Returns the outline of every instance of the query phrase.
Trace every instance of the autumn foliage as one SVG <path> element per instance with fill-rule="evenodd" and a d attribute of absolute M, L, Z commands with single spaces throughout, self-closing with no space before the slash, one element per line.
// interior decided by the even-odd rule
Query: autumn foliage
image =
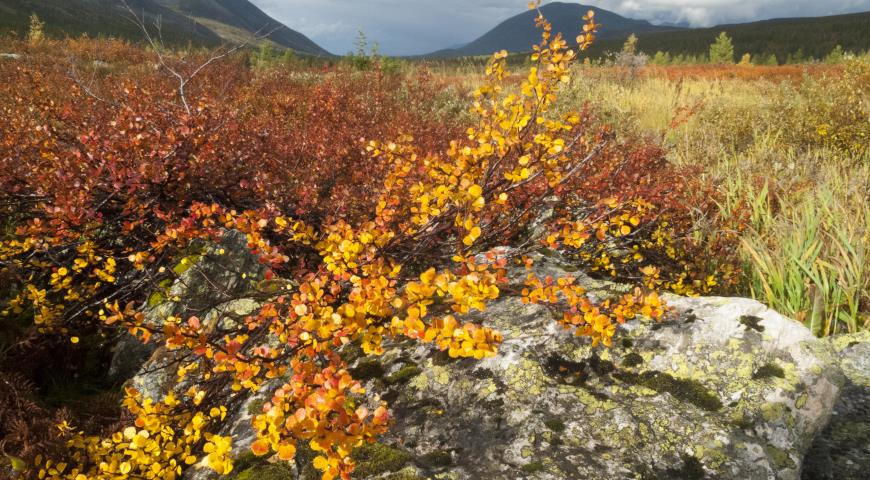
<path fill-rule="evenodd" d="M 664 289 L 686 294 L 707 292 L 731 275 L 693 260 L 701 248 L 728 248 L 724 240 L 691 237 L 692 222 L 713 204 L 691 203 L 705 194 L 688 185 L 685 174 L 668 165 L 658 147 L 642 141 L 618 142 L 613 132 L 597 123 L 589 106 L 564 115 L 551 109 L 578 53 L 539 16 L 542 38 L 519 85 L 509 82 L 505 51 L 493 55 L 484 82 L 471 96 L 472 124 L 442 112 L 435 100 L 445 84 L 427 73 L 405 77 L 337 68 L 253 72 L 239 55 L 203 72 L 185 93 L 190 112 L 179 102 L 179 92 L 154 55 L 111 41 L 105 47 L 126 68 L 87 74 L 89 61 L 61 68 L 44 46 L 34 47 L 32 63 L 0 65 L 4 81 L 0 87 L 0 207 L 4 220 L 0 245 L 0 277 L 4 279 L 3 329 L 14 341 L 0 365 L 5 371 L 42 337 L 65 345 L 120 329 L 182 355 L 175 372 L 185 388 L 151 399 L 129 386 L 124 389 L 123 414 L 98 426 L 63 417 L 55 444 L 33 449 L 25 436 L 2 445 L 22 476 L 45 478 L 176 478 L 191 465 L 203 463 L 222 474 L 232 471 L 232 437 L 217 435 L 231 406 L 250 393 L 269 388 L 270 398 L 253 420 L 253 453 L 291 461 L 302 443 L 315 452 L 314 465 L 326 478 L 348 478 L 355 465 L 349 453 L 389 428 L 388 405 L 370 403 L 340 354 L 344 345 L 355 344 L 367 355 L 378 355 L 390 339 L 413 338 L 455 357 L 482 358 L 496 353 L 501 334 L 464 317 L 507 292 L 555 310 L 562 325 L 596 344 L 610 345 L 620 323 L 639 317 L 661 319 L 666 309 L 657 292 Z M 220 245 L 228 231 L 242 232 L 274 288 L 245 292 L 263 301 L 259 308 L 229 329 L 194 314 L 147 322 L 140 307 L 179 276 L 178 262 L 203 245 Z M 530 268 L 521 288 L 511 293 L 506 268 L 531 264 L 530 251 L 545 247 L 558 250 L 592 275 L 634 284 L 629 294 L 596 303 L 575 278 L 538 278 Z M 168 57 L 177 71 L 190 71 L 202 61 L 195 53 Z M 577 43 L 581 51 L 592 41 L 597 27 L 591 15 Z M 87 45 L 77 40 L 70 45 L 87 56 Z"/>

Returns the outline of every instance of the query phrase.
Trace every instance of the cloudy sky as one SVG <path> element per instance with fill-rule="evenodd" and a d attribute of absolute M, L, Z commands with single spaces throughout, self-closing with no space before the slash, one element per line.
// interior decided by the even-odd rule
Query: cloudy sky
<path fill-rule="evenodd" d="M 394 55 L 421 54 L 471 41 L 487 31 L 501 21 L 527 8 L 528 0 L 251 0 L 276 19 L 305 34 L 320 45 L 333 53 L 342 54 L 352 50 L 357 32 L 362 29 L 369 41 L 377 41 L 383 53 Z M 578 3 L 601 7 L 632 18 L 645 19 L 658 23 L 665 22 L 686 22 L 696 27 L 782 17 L 830 15 L 870 10 L 870 0 L 589 0 Z"/>

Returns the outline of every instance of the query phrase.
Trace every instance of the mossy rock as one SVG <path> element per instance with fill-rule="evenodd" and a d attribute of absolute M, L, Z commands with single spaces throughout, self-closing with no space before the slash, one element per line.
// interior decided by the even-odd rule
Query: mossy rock
<path fill-rule="evenodd" d="M 349 370 L 354 379 L 361 381 L 382 378 L 385 374 L 385 369 L 382 363 L 375 359 L 363 359 L 354 367 Z"/>
<path fill-rule="evenodd" d="M 543 463 L 539 461 L 535 461 L 524 465 L 521 467 L 521 471 L 527 474 L 532 474 L 542 472 L 545 468 Z"/>
<path fill-rule="evenodd" d="M 561 420 L 557 418 L 551 418 L 544 422 L 545 426 L 550 430 L 554 432 L 560 433 L 565 431 L 566 427 L 565 423 Z"/>
<path fill-rule="evenodd" d="M 452 465 L 453 461 L 451 453 L 445 450 L 438 450 L 426 454 L 419 458 L 419 462 L 424 466 L 431 469 L 435 469 L 444 468 Z"/>
<path fill-rule="evenodd" d="M 236 480 L 289 480 L 297 477 L 293 469 L 284 463 L 263 463 L 265 464 L 255 465 L 237 474 L 233 479 Z"/>
<path fill-rule="evenodd" d="M 256 466 L 262 466 L 268 463 L 264 457 L 259 457 L 249 450 L 247 450 L 233 460 L 233 469 L 237 472 L 243 472 Z"/>
<path fill-rule="evenodd" d="M 425 478 L 419 475 L 417 471 L 414 467 L 406 467 L 399 471 L 391 473 L 381 478 L 381 480 L 425 480 Z"/>
<path fill-rule="evenodd" d="M 708 411 L 718 411 L 724 406 L 718 396 L 706 388 L 699 382 L 695 380 L 677 378 L 670 374 L 656 371 L 648 371 L 637 374 L 630 372 L 623 371 L 614 374 L 614 377 L 626 383 L 643 386 L 661 393 L 668 393 L 678 400 L 689 403 Z"/>
<path fill-rule="evenodd" d="M 384 444 L 376 443 L 362 446 L 354 450 L 351 457 L 358 463 L 352 477 L 358 479 L 362 479 L 390 472 L 394 472 L 398 471 L 408 464 L 412 458 L 410 454 L 402 450 Z"/>
<path fill-rule="evenodd" d="M 407 365 L 385 378 L 385 384 L 392 385 L 401 384 L 422 373 L 422 369 L 412 363 L 411 365 Z"/>
<path fill-rule="evenodd" d="M 774 377 L 781 378 L 785 378 L 785 373 L 782 367 L 773 362 L 768 362 L 760 367 L 753 373 L 752 378 L 755 379 L 761 379 Z"/>

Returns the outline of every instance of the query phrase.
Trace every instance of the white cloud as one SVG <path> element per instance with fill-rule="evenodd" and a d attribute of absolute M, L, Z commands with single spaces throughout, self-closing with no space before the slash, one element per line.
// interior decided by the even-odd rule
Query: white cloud
<path fill-rule="evenodd" d="M 597 0 L 594 4 L 627 16 L 661 22 L 686 22 L 694 26 L 707 26 L 726 23 L 736 23 L 773 18 L 805 16 L 818 16 L 870 10 L 870 0 L 828 0 L 821 2 L 817 0 L 760 0 L 736 2 L 732 0 Z"/>
<path fill-rule="evenodd" d="M 420 54 L 472 40 L 507 18 L 524 10 L 529 0 L 251 0 L 257 5 L 278 20 L 307 35 L 326 49 L 339 54 L 352 50 L 357 30 L 363 30 L 369 40 L 378 42 L 384 53 L 396 55 Z M 695 26 L 745 22 L 769 18 L 829 15 L 870 10 L 870 0 L 745 0 L 741 1 L 727 0 L 582 0 L 578 2 L 611 10 L 628 17 L 658 22 L 685 22 Z"/>

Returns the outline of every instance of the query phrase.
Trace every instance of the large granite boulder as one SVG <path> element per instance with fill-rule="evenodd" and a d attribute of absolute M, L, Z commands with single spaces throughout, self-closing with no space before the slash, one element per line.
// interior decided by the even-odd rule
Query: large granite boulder
<path fill-rule="evenodd" d="M 189 255 L 179 259 L 174 268 L 177 278 L 151 294 L 144 310 L 146 322 L 152 325 L 160 325 L 170 314 L 186 318 L 195 314 L 208 322 L 250 314 L 256 306 L 254 301 L 244 296 L 254 291 L 256 282 L 261 279 L 265 269 L 249 251 L 247 237 L 239 231 L 229 229 L 218 244 L 193 246 Z M 115 381 L 130 379 L 131 384 L 148 397 L 160 400 L 173 386 L 175 359 L 173 354 L 153 343 L 144 344 L 130 334 L 124 334 L 114 346 L 108 374 Z"/>
<path fill-rule="evenodd" d="M 835 357 L 846 376 L 846 382 L 839 399 L 835 404 L 831 421 L 817 438 L 806 458 L 803 473 L 803 480 L 858 480 L 867 478 L 870 473 L 870 330 L 859 333 L 839 336 L 828 340 L 835 352 Z"/>
<path fill-rule="evenodd" d="M 496 300 L 480 318 L 506 336 L 497 356 L 481 361 L 451 359 L 424 346 L 408 343 L 390 347 L 382 358 L 362 360 L 357 369 L 381 373 L 367 381 L 371 391 L 381 393 L 391 403 L 396 423 L 383 444 L 407 454 L 406 472 L 425 478 L 480 479 L 612 479 L 635 478 L 799 479 L 803 459 L 817 433 L 825 427 L 844 379 L 827 346 L 801 325 L 752 300 L 727 298 L 684 298 L 668 296 L 668 304 L 675 309 L 671 319 L 661 323 L 630 322 L 612 348 L 592 348 L 587 340 L 574 337 L 557 326 L 546 309 L 509 297 Z M 537 267 L 558 275 L 560 265 L 542 260 Z"/>
<path fill-rule="evenodd" d="M 428 346 L 409 341 L 390 344 L 382 357 L 360 357 L 348 345 L 354 375 L 365 382 L 371 402 L 388 401 L 396 424 L 378 444 L 363 447 L 355 453 L 359 466 L 354 478 L 405 480 L 429 478 L 461 479 L 800 479 L 805 455 L 828 422 L 845 378 L 835 357 L 856 348 L 847 342 L 838 355 L 829 343 L 816 339 L 806 328 L 755 301 L 736 298 L 666 298 L 674 313 L 663 323 L 632 321 L 623 326 L 612 348 L 591 347 L 590 342 L 560 328 L 544 307 L 523 304 L 519 298 L 506 296 L 492 303 L 477 319 L 505 334 L 497 356 L 482 360 L 454 360 Z M 309 465 L 311 454 L 301 445 L 295 465 L 269 464 L 246 453 L 252 439 L 249 420 L 264 399 L 260 393 L 232 410 L 223 434 L 232 433 L 238 461 L 232 479 L 320 478 Z M 169 359 L 158 349 L 132 383 L 154 395 L 174 386 L 151 367 Z M 213 301 L 198 307 L 217 319 L 253 311 L 258 304 L 252 300 Z M 538 274 L 565 275 L 572 268 L 552 257 L 538 258 Z M 866 377 L 866 351 L 843 363 L 854 374 Z M 599 298 L 616 292 L 620 287 L 587 280 L 587 285 Z M 200 467 L 188 473 L 188 478 L 209 478 L 209 470 Z M 866 415 L 866 403 L 858 403 L 856 415 Z M 198 292 L 196 285 L 187 284 L 183 293 Z M 166 309 L 178 311 L 180 303 L 172 300 Z"/>

